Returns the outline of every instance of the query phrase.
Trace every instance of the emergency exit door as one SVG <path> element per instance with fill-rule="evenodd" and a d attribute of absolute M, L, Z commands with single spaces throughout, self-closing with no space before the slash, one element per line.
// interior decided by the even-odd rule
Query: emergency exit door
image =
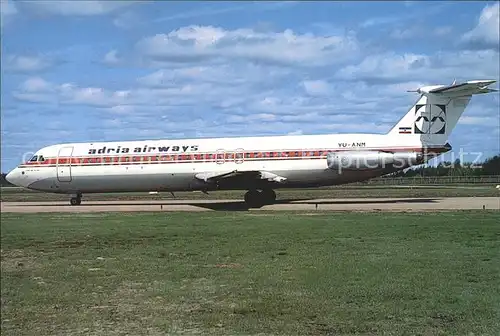
<path fill-rule="evenodd" d="M 57 171 L 57 177 L 58 181 L 63 182 L 71 182 L 72 178 L 71 171 L 71 167 L 73 148 L 72 146 L 66 146 L 68 147 L 63 147 L 59 149 L 56 167 Z"/>

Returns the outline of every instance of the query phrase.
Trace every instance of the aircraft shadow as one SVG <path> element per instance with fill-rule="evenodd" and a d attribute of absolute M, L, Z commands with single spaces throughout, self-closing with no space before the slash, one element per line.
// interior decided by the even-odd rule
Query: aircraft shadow
<path fill-rule="evenodd" d="M 247 211 L 250 209 L 244 201 L 235 200 L 235 201 L 208 202 L 187 200 L 185 201 L 177 201 L 174 203 L 167 201 L 160 203 L 136 202 L 138 203 L 116 202 L 111 203 L 109 202 L 103 201 L 97 204 L 85 204 L 85 201 L 82 202 L 82 206 L 102 207 L 105 206 L 161 206 L 167 209 L 171 206 L 185 205 L 203 208 L 218 211 Z M 277 200 L 273 205 L 288 204 L 295 204 L 299 205 L 303 204 L 312 205 L 320 205 L 333 204 L 340 205 L 344 204 L 348 205 L 357 204 L 374 204 L 421 203 L 433 203 L 439 200 L 437 199 L 425 198 L 409 198 L 405 199 L 395 199 L 367 200 L 361 199 L 337 200 L 333 199 L 329 200 L 299 199 L 287 199 Z M 41 204 L 32 205 L 26 204 L 25 206 L 40 207 L 46 206 Z M 60 206 L 74 207 L 71 204 L 61 204 Z"/>
<path fill-rule="evenodd" d="M 433 203 L 437 201 L 437 199 L 421 199 L 408 199 L 386 200 L 361 200 L 357 199 L 349 200 L 328 200 L 322 201 L 290 199 L 292 200 L 279 200 L 274 203 L 274 205 L 285 204 L 293 204 L 302 205 L 300 204 L 314 205 L 339 204 L 337 205 L 348 204 L 385 204 L 408 203 Z M 246 211 L 250 209 L 243 201 L 230 201 L 232 202 L 210 203 L 182 203 L 182 204 L 205 208 L 217 211 Z"/>

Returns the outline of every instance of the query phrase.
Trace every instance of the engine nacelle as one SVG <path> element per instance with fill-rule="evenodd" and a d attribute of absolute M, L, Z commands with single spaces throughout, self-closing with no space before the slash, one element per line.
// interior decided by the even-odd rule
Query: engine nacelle
<path fill-rule="evenodd" d="M 336 152 L 328 153 L 327 158 L 327 163 L 329 168 L 335 170 L 372 170 L 386 168 L 398 168 L 403 169 L 413 165 L 419 164 L 423 162 L 423 154 L 412 152 L 395 153 L 376 151 L 348 151 L 346 152 Z"/>

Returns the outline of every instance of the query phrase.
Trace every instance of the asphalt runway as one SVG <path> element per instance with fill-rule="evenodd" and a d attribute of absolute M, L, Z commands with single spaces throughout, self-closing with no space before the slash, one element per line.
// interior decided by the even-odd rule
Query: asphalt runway
<path fill-rule="evenodd" d="M 61 212 L 77 213 L 100 212 L 127 212 L 150 211 L 184 211 L 188 212 L 201 211 L 243 211 L 247 210 L 254 211 L 264 210 L 279 211 L 312 211 L 316 210 L 325 211 L 371 211 L 375 212 L 386 211 L 407 211 L 411 212 L 424 211 L 469 210 L 475 209 L 500 210 L 500 197 L 456 197 L 454 198 L 365 198 L 323 199 L 291 200 L 278 200 L 276 204 L 255 208 L 248 209 L 243 201 L 235 200 L 161 200 L 127 201 L 88 201 L 82 200 L 82 204 L 78 206 L 72 206 L 67 202 L 1 202 L 1 212 L 22 213 Z"/>

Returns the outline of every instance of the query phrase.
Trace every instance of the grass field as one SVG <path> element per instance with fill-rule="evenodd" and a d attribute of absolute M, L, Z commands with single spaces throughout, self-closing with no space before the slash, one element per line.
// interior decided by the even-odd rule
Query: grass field
<path fill-rule="evenodd" d="M 493 197 L 500 196 L 500 191 L 492 185 L 444 186 L 414 186 L 410 187 L 400 186 L 369 186 L 350 185 L 344 186 L 323 188 L 305 189 L 280 189 L 276 190 L 278 199 L 345 198 L 387 198 L 430 197 Z M 2 188 L 0 195 L 1 201 L 8 202 L 37 201 L 69 201 L 69 195 L 62 195 L 38 192 L 20 188 Z M 135 193 L 83 194 L 84 201 L 121 200 L 174 199 L 170 193 L 161 193 L 157 195 L 150 195 L 147 193 Z M 244 191 L 217 191 L 208 195 L 198 192 L 179 192 L 175 193 L 176 199 L 194 200 L 203 199 L 207 200 L 222 199 L 243 199 Z"/>
<path fill-rule="evenodd" d="M 500 213 L 482 211 L 414 214 L 395 213 L 385 214 L 269 213 L 220 213 L 50 214 L 1 214 L 1 265 L 2 335 L 292 335 L 405 335 L 499 335 L 500 329 Z"/>

